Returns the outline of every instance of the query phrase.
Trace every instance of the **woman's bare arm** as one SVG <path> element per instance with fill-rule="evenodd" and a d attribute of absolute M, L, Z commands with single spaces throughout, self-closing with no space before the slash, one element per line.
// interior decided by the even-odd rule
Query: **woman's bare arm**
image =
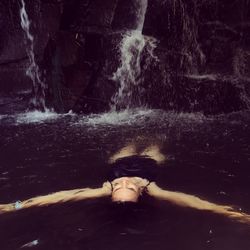
<path fill-rule="evenodd" d="M 250 215 L 236 211 L 230 206 L 219 205 L 205 200 L 203 200 L 193 195 L 186 194 L 184 193 L 165 190 L 164 190 L 159 187 L 153 182 L 147 187 L 148 194 L 154 197 L 162 200 L 166 200 L 170 202 L 179 206 L 186 207 L 194 208 L 194 209 L 210 211 L 216 213 L 224 215 L 230 218 L 235 219 L 241 222 L 250 224 Z"/>
<path fill-rule="evenodd" d="M 43 206 L 60 203 L 71 202 L 78 201 L 86 199 L 97 198 L 108 196 L 111 194 L 111 188 L 109 183 L 104 183 L 102 187 L 100 188 L 93 189 L 89 188 L 77 189 L 71 190 L 61 191 L 47 195 L 34 197 L 24 201 L 15 203 L 5 204 L 1 204 L 0 207 L 0 214 L 8 212 L 16 211 L 22 209 L 38 206 L 40 207 Z"/>

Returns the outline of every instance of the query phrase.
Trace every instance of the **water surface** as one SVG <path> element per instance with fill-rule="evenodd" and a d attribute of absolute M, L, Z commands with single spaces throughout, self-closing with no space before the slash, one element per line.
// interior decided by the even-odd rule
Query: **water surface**
<path fill-rule="evenodd" d="M 190 114 L 179 114 L 157 110 L 141 109 L 87 116 L 71 114 L 58 115 L 52 112 L 45 113 L 24 111 L 17 98 L 17 104 L 1 105 L 0 126 L 1 133 L 0 158 L 0 203 L 6 203 L 56 191 L 82 187 L 99 187 L 104 180 L 108 170 L 107 161 L 109 156 L 124 145 L 134 142 L 140 149 L 155 142 L 160 145 L 168 160 L 159 170 L 158 184 L 164 188 L 194 194 L 221 204 L 233 204 L 250 214 L 250 205 L 249 201 L 250 161 L 250 112 L 246 111 L 213 117 L 205 117 L 202 113 Z M 221 216 L 177 207 L 167 203 L 145 198 L 143 203 L 134 207 L 116 207 L 107 199 L 85 201 L 42 208 L 36 208 L 0 216 L 0 229 L 1 249 L 68 249 L 115 249 L 140 249 L 201 250 L 205 249 L 222 250 L 250 250 L 250 226 L 231 221 Z"/>

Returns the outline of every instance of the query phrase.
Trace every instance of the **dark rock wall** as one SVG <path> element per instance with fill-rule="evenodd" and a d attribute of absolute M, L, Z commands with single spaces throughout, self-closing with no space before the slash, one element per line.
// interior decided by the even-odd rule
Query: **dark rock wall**
<path fill-rule="evenodd" d="M 207 113 L 211 113 L 230 112 L 236 110 L 249 108 L 250 60 L 250 52 L 249 48 L 250 44 L 249 36 L 250 20 L 250 1 L 246 0 L 216 1 L 189 1 L 179 0 L 157 1 L 150 0 L 144 26 L 144 34 L 156 37 L 159 41 L 159 45 L 155 52 L 160 59 L 160 65 L 152 67 L 150 79 L 151 85 L 146 102 L 162 93 L 160 99 L 157 103 L 159 107 L 183 111 L 203 111 Z"/>
<path fill-rule="evenodd" d="M 250 1 L 246 0 L 238 0 L 220 1 L 212 0 L 206 1 L 198 0 L 200 1 L 170 0 L 166 1 L 158 0 L 149 0 L 149 5 L 144 27 L 144 33 L 159 38 L 163 46 L 175 53 L 182 53 L 184 58 L 186 56 L 191 56 L 191 60 L 194 69 L 186 68 L 189 73 L 223 73 L 230 74 L 235 73 L 234 64 L 235 60 L 244 49 L 245 55 L 249 53 L 249 49 L 250 7 Z"/>
<path fill-rule="evenodd" d="M 143 31 L 143 35 L 155 37 L 159 43 L 154 53 L 158 60 L 150 57 L 146 48 L 141 59 L 142 74 L 140 84 L 141 92 L 137 86 L 133 93 L 140 99 L 140 105 L 146 105 L 150 107 L 189 112 L 196 111 L 202 111 L 206 113 L 220 113 L 249 108 L 250 60 L 250 0 L 226 0 L 222 1 L 212 0 L 148 0 L 148 6 Z M 42 70 L 46 72 L 43 77 L 48 86 L 47 93 L 47 104 L 53 106 L 58 112 L 64 112 L 72 109 L 77 112 L 99 112 L 109 109 L 111 98 L 119 87 L 119 83 L 112 80 L 112 75 L 120 64 L 120 58 L 119 45 L 121 41 L 123 31 L 134 27 L 136 1 L 112 0 L 35 0 L 27 1 L 27 10 L 32 22 L 32 31 L 35 36 L 35 50 L 38 62 Z M 2 0 L 0 4 L 0 88 L 10 91 L 19 89 L 30 84 L 28 78 L 24 75 L 27 64 L 23 31 L 21 30 L 19 14 L 20 2 L 16 0 Z"/>
<path fill-rule="evenodd" d="M 20 20 L 20 13 L 19 15 L 21 4 L 19 0 L 2 0 L 0 4 L 0 29 L 1 33 L 0 40 L 0 87 L 2 90 L 9 91 L 21 90 L 31 86 L 31 83 L 29 79 L 25 74 L 28 63 L 28 61 L 25 43 L 25 35 L 21 27 Z M 32 23 L 31 29 L 34 39 L 35 53 L 37 57 L 37 61 L 40 61 L 43 56 L 43 52 L 50 36 L 58 30 L 61 13 L 59 4 L 43 3 L 39 0 L 34 0 L 32 1 L 26 1 L 27 11 Z"/>

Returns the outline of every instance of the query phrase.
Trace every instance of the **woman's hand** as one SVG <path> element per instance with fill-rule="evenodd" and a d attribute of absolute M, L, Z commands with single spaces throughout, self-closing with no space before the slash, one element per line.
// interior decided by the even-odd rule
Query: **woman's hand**
<path fill-rule="evenodd" d="M 144 190 L 144 188 L 146 188 L 149 184 L 150 183 L 149 180 L 145 179 L 146 178 L 136 177 L 132 177 L 132 181 L 142 190 Z"/>
<path fill-rule="evenodd" d="M 102 187 L 103 189 L 107 195 L 111 195 L 112 191 L 112 186 L 110 182 L 104 182 Z"/>
<path fill-rule="evenodd" d="M 146 189 L 148 194 L 154 196 L 158 195 L 162 190 L 155 182 L 150 182 Z"/>

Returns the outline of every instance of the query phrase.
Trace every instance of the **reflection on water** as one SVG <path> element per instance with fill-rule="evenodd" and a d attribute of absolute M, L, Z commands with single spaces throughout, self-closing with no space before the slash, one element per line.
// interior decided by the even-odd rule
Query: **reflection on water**
<path fill-rule="evenodd" d="M 234 204 L 250 213 L 249 194 L 250 173 L 249 169 L 250 153 L 250 112 L 244 112 L 214 117 L 206 117 L 201 114 L 185 114 L 167 113 L 160 110 L 131 110 L 125 111 L 85 116 L 72 114 L 58 115 L 52 112 L 43 113 L 35 112 L 2 113 L 0 117 L 1 140 L 0 151 L 0 203 L 10 202 L 64 189 L 68 189 L 88 186 L 97 188 L 104 180 L 107 173 L 106 161 L 110 155 L 127 143 L 133 141 L 140 147 L 153 143 L 159 143 L 168 159 L 164 166 L 160 168 L 158 182 L 161 187 L 195 194 L 215 202 L 225 204 Z M 1 249 L 61 249 L 115 249 L 168 249 L 181 250 L 185 249 L 196 250 L 210 249 L 217 250 L 246 250 L 250 248 L 249 226 L 237 223 L 217 215 L 175 207 L 169 204 L 146 198 L 142 204 L 132 207 L 117 207 L 107 199 L 86 201 L 43 208 L 36 208 L 8 215 L 0 216 L 0 229 Z"/>

